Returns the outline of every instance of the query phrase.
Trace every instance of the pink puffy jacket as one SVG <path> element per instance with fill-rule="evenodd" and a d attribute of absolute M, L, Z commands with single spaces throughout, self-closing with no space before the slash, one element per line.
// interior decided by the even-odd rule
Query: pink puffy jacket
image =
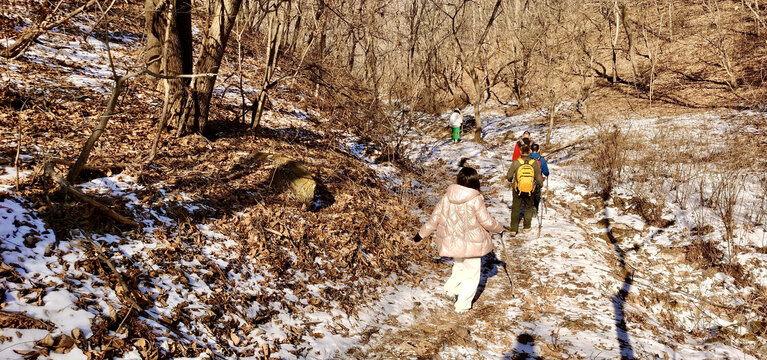
<path fill-rule="evenodd" d="M 448 188 L 446 194 L 436 206 L 428 221 L 419 229 L 419 234 L 422 238 L 426 238 L 436 230 L 436 236 L 435 240 L 439 249 L 439 256 L 460 258 L 475 257 L 480 257 L 492 251 L 493 245 L 488 231 L 499 232 L 503 230 L 503 226 L 490 215 L 485 206 L 483 196 L 476 190 L 456 184 L 451 184 Z"/>

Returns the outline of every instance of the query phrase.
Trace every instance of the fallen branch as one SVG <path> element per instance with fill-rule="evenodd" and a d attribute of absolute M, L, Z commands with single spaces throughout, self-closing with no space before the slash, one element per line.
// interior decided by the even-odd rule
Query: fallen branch
<path fill-rule="evenodd" d="M 113 263 L 104 253 L 102 248 L 91 240 L 87 238 L 79 238 L 79 246 L 82 250 L 87 251 L 88 247 L 86 244 L 90 246 L 97 257 L 100 260 L 108 266 L 112 272 L 117 278 L 120 285 L 124 290 L 124 292 L 129 301 L 130 308 L 134 309 L 140 313 L 144 310 L 138 303 L 134 297 L 133 298 L 132 290 L 128 285 L 121 273 L 117 269 Z"/>
<path fill-rule="evenodd" d="M 111 164 L 104 164 L 100 165 L 96 164 L 92 165 L 84 165 L 82 170 L 91 171 L 102 171 L 100 172 L 112 171 L 116 169 L 124 169 L 132 165 L 131 164 L 125 163 L 115 163 Z M 50 158 L 49 161 L 54 164 L 70 166 L 74 165 L 75 162 L 60 158 Z"/>
<path fill-rule="evenodd" d="M 583 138 L 579 138 L 575 140 L 568 143 L 564 145 L 551 150 L 541 155 L 545 158 L 551 155 L 552 154 L 565 149 L 573 146 L 583 141 Z"/>
<path fill-rule="evenodd" d="M 53 169 L 52 162 L 46 161 L 44 165 L 45 172 L 65 190 L 73 195 L 78 199 L 93 206 L 107 214 L 110 217 L 122 223 L 136 227 L 139 227 L 138 223 L 119 214 L 105 205 L 93 199 L 74 187 Z"/>

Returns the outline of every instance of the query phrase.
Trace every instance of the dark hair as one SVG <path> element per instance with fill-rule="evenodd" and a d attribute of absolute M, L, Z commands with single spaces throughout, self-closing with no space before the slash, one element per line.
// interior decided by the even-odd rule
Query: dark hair
<path fill-rule="evenodd" d="M 530 145 L 526 144 L 522 144 L 520 147 L 520 152 L 523 154 L 529 154 L 530 152 Z"/>
<path fill-rule="evenodd" d="M 530 138 L 523 138 L 522 140 L 522 144 L 523 143 L 529 146 L 531 143 L 531 142 Z"/>
<path fill-rule="evenodd" d="M 479 176 L 475 168 L 468 167 L 462 167 L 459 172 L 457 178 L 457 184 L 466 187 L 478 190 L 480 190 L 480 185 Z"/>
<path fill-rule="evenodd" d="M 530 132 L 526 130 L 526 131 L 523 132 L 523 137 L 526 133 L 529 137 L 530 133 Z"/>
<path fill-rule="evenodd" d="M 534 143 L 530 145 L 530 148 L 532 152 L 538 152 L 540 148 L 539 145 L 540 144 Z"/>

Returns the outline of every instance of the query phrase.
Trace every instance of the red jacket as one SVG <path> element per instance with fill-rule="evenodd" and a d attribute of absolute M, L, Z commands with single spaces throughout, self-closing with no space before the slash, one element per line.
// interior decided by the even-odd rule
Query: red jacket
<path fill-rule="evenodd" d="M 519 146 L 519 142 L 515 142 L 515 146 L 513 151 L 512 162 L 521 157 L 521 151 Z"/>

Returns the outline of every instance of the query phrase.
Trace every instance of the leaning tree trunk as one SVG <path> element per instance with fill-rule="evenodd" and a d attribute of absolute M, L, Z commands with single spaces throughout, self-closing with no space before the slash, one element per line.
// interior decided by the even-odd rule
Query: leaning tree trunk
<path fill-rule="evenodd" d="M 547 131 L 545 143 L 546 146 L 550 145 L 551 136 L 554 124 L 555 119 L 556 107 L 556 102 L 552 101 L 552 104 L 549 109 L 548 114 L 549 125 Z"/>
<path fill-rule="evenodd" d="M 210 103 L 218 71 L 226 46 L 228 39 L 241 6 L 242 0 L 210 0 L 215 1 L 210 7 L 211 21 L 206 35 L 203 41 L 201 54 L 195 66 L 196 73 L 204 76 L 195 77 L 192 83 L 191 91 L 187 96 L 192 98 L 186 100 L 185 109 L 179 118 L 178 135 L 184 135 L 196 131 L 206 132 Z"/>
<path fill-rule="evenodd" d="M 161 61 L 163 49 L 163 41 L 167 26 L 166 15 L 167 0 L 145 0 L 144 7 L 145 27 L 144 31 L 145 41 L 143 53 L 143 63 L 148 64 L 147 69 L 156 73 L 160 73 L 162 66 Z"/>

